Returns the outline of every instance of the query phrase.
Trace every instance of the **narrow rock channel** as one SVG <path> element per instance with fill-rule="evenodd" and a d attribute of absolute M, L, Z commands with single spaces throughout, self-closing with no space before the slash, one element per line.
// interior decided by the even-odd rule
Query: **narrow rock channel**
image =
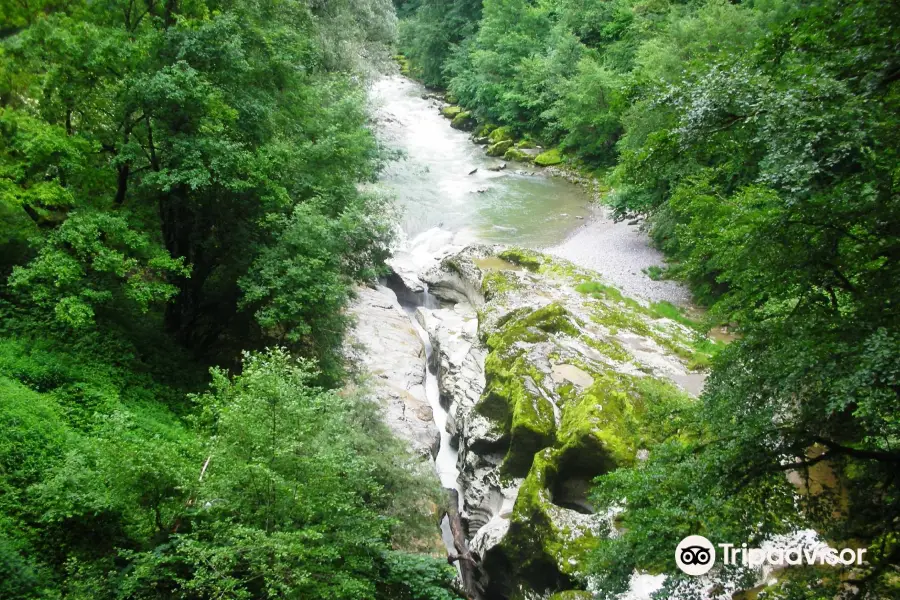
<path fill-rule="evenodd" d="M 525 169 L 487 170 L 494 162 L 463 133 L 452 129 L 420 86 L 402 77 L 380 80 L 372 94 L 383 142 L 406 153 L 385 172 L 382 184 L 396 195 L 404 214 L 401 224 L 404 240 L 389 263 L 394 273 L 377 287 L 361 289 L 353 308 L 358 321 L 350 341 L 373 376 L 373 391 L 386 408 L 386 420 L 393 430 L 433 462 L 436 476 L 451 495 L 441 529 L 448 555 L 460 569 L 462 585 L 473 598 L 547 597 L 564 589 L 579 595 L 588 586 L 581 566 L 594 539 L 611 531 L 610 515 L 595 514 L 588 498 L 591 478 L 609 470 L 641 459 L 641 417 L 648 401 L 659 394 L 689 397 L 701 388 L 704 374 L 689 368 L 695 351 L 686 328 L 653 312 L 645 300 L 679 299 L 680 288 L 657 287 L 640 269 L 658 258 L 634 229 L 620 223 L 602 227 L 593 249 L 581 254 L 627 265 L 624 270 L 606 269 L 602 274 L 551 256 L 510 247 L 547 248 L 562 256 L 592 243 L 585 237 L 604 216 L 581 187 Z M 606 283 L 621 284 L 644 301 L 627 298 Z"/>

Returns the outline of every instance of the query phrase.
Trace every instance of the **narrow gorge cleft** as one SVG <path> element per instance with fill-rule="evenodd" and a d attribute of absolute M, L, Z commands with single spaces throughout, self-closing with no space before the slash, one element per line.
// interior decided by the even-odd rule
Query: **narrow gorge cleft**
<path fill-rule="evenodd" d="M 449 559 L 460 568 L 461 585 L 470 597 L 489 599 L 547 598 L 564 591 L 567 598 L 587 594 L 586 558 L 600 536 L 611 534 L 613 507 L 593 507 L 590 497 L 591 481 L 598 475 L 641 460 L 653 438 L 653 428 L 646 423 L 647 412 L 687 401 L 701 388 L 704 374 L 687 367 L 698 363 L 693 331 L 656 313 L 647 301 L 628 298 L 612 285 L 632 283 L 617 271 L 598 272 L 531 250 L 494 243 L 554 247 L 582 226 L 577 216 L 591 213 L 588 194 L 565 180 L 541 174 L 491 170 L 490 158 L 439 114 L 440 103 L 407 79 L 387 77 L 374 90 L 383 141 L 407 152 L 405 157 L 389 166 L 382 183 L 397 194 L 405 215 L 400 225 L 406 238 L 389 262 L 392 271 L 377 291 L 391 307 L 388 328 L 379 324 L 384 312 L 359 311 L 356 338 L 367 345 L 370 336 L 389 338 L 369 346 L 368 364 L 377 365 L 399 358 L 405 367 L 382 367 L 390 376 L 376 384 L 394 391 L 381 395 L 393 430 L 415 445 L 419 425 L 396 407 L 403 388 L 428 408 L 430 451 L 424 454 L 435 461 L 435 476 L 450 494 L 441 528 Z M 609 223 L 606 233 L 618 232 L 618 237 L 593 239 L 592 244 L 635 270 L 654 257 L 636 251 L 638 237 L 624 225 Z M 642 296 L 657 301 L 670 297 L 669 287 L 647 285 Z M 410 353 L 394 353 L 389 346 L 410 346 Z M 368 290 L 355 305 L 367 304 Z M 402 341 L 391 331 L 403 329 Z M 487 185 L 491 193 L 474 193 Z"/>
<path fill-rule="evenodd" d="M 589 495 L 592 478 L 622 466 L 637 464 L 654 438 L 655 428 L 647 415 L 693 401 L 682 381 L 704 376 L 689 369 L 699 354 L 693 331 L 599 281 L 599 274 L 560 259 L 523 249 L 477 244 L 443 253 L 416 272 L 393 276 L 388 280 L 421 338 L 428 367 L 425 386 L 440 439 L 436 468 L 442 484 L 459 492 L 459 514 L 458 533 L 465 537 L 448 550 L 453 558 L 469 549 L 472 561 L 460 561 L 468 592 L 474 597 L 492 599 L 545 597 L 560 591 L 583 592 L 590 585 L 582 565 L 599 536 L 611 534 L 610 507 L 592 507 Z"/>

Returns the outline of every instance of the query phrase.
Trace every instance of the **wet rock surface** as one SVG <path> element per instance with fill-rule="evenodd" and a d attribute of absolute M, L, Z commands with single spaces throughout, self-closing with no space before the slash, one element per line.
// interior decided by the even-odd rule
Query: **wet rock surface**
<path fill-rule="evenodd" d="M 698 391 L 704 375 L 687 368 L 699 352 L 693 331 L 654 312 L 652 308 L 602 283 L 598 274 L 557 258 L 525 250 L 473 244 L 423 268 L 415 278 L 446 303 L 442 308 L 418 308 L 415 318 L 428 334 L 437 368 L 442 405 L 450 409 L 447 427 L 457 444 L 463 519 L 467 526 L 469 548 L 479 562 L 476 595 L 486 598 L 518 598 L 537 593 L 545 597 L 555 590 L 585 590 L 584 559 L 600 535 L 608 534 L 610 518 L 593 512 L 588 496 L 592 478 L 623 465 L 635 464 L 649 439 L 643 418 L 653 402 L 690 402 L 689 393 Z"/>
<path fill-rule="evenodd" d="M 423 344 L 400 305 L 395 293 L 387 287 L 359 287 L 349 311 L 356 321 L 347 337 L 346 352 L 361 371 L 362 382 L 369 389 L 369 396 L 384 406 L 384 421 L 398 437 L 407 441 L 416 452 L 431 459 L 436 455 L 439 442 L 439 433 L 435 425 L 433 411 L 426 398 L 425 384 L 426 362 Z"/>

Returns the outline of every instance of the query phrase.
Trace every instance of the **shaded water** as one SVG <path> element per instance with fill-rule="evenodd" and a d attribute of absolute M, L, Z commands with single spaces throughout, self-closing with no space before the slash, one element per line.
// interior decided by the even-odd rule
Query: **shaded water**
<path fill-rule="evenodd" d="M 399 76 L 383 77 L 374 84 L 370 94 L 378 122 L 377 132 L 381 141 L 389 147 L 404 152 L 403 158 L 390 164 L 382 175 L 381 183 L 395 195 L 402 210 L 401 228 L 409 239 L 437 226 L 461 235 L 464 239 L 538 247 L 557 244 L 582 223 L 577 217 L 587 218 L 590 213 L 589 198 L 583 189 L 562 179 L 530 174 L 533 167 L 512 162 L 503 171 L 489 171 L 488 167 L 500 165 L 503 159 L 487 157 L 482 148 L 470 142 L 469 134 L 449 128 L 449 121 L 440 115 L 438 101 L 421 98 L 427 91 L 420 84 Z"/>

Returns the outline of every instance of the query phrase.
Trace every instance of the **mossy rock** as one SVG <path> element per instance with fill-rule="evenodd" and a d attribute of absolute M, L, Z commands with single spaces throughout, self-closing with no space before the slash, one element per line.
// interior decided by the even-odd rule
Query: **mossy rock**
<path fill-rule="evenodd" d="M 510 148 L 504 153 L 503 158 L 508 161 L 532 162 L 533 158 L 531 155 L 515 147 Z"/>
<path fill-rule="evenodd" d="M 466 111 L 462 111 L 452 118 L 451 127 L 461 130 L 469 130 L 475 125 L 475 121 L 470 112 Z"/>
<path fill-rule="evenodd" d="M 537 390 L 537 383 L 528 375 L 521 379 L 520 393 L 514 402 L 510 430 L 510 445 L 501 467 L 501 474 L 517 477 L 525 476 L 531 467 L 536 453 L 554 444 L 556 427 L 553 408 L 549 401 Z"/>
<path fill-rule="evenodd" d="M 497 127 L 495 124 L 486 123 L 481 125 L 476 128 L 474 133 L 474 137 L 483 137 L 487 138 Z"/>
<path fill-rule="evenodd" d="M 503 322 L 497 331 L 491 332 L 487 337 L 486 344 L 490 350 L 503 352 L 518 342 L 536 343 L 547 339 L 550 334 L 564 333 L 574 337 L 579 334 L 578 326 L 583 324 L 563 306 L 558 303 L 554 302 L 533 310 L 524 309 L 513 314 L 513 317 Z"/>
<path fill-rule="evenodd" d="M 491 143 L 495 143 L 503 141 L 509 141 L 511 142 L 515 139 L 510 128 L 505 126 L 503 127 L 498 127 L 492 130 L 489 135 L 489 139 Z"/>
<path fill-rule="evenodd" d="M 482 293 L 487 301 L 497 296 L 514 291 L 520 288 L 519 281 L 515 274 L 502 271 L 492 271 L 484 274 L 482 281 Z"/>
<path fill-rule="evenodd" d="M 515 144 L 516 148 L 523 149 L 534 149 L 536 146 L 535 142 L 529 139 L 523 139 Z"/>
<path fill-rule="evenodd" d="M 566 476 L 596 476 L 622 466 L 632 464 L 641 444 L 639 421 L 645 410 L 643 397 L 632 384 L 629 376 L 619 374 L 594 372 L 594 384 L 564 407 L 558 435 L 558 459 L 560 464 L 565 466 Z"/>
<path fill-rule="evenodd" d="M 503 156 L 508 149 L 512 146 L 513 142 L 510 140 L 503 140 L 490 144 L 487 149 L 487 155 L 496 157 Z"/>
<path fill-rule="evenodd" d="M 530 271 L 536 271 L 542 266 L 543 262 L 541 255 L 532 251 L 520 248 L 510 248 L 500 253 L 498 256 L 505 261 L 524 267 Z"/>
<path fill-rule="evenodd" d="M 440 112 L 445 117 L 451 119 L 455 118 L 458 115 L 464 111 L 461 107 L 454 105 L 450 105 L 442 108 Z"/>
<path fill-rule="evenodd" d="M 558 149 L 552 149 L 537 155 L 534 159 L 535 163 L 542 166 L 550 166 L 559 164 L 563 162 L 563 157 Z"/>
<path fill-rule="evenodd" d="M 409 76 L 411 71 L 410 70 L 410 65 L 408 60 L 403 54 L 398 54 L 393 57 L 394 59 L 400 67 L 400 73 L 405 76 Z"/>
<path fill-rule="evenodd" d="M 447 93 L 445 96 L 445 100 L 449 103 L 452 104 L 456 104 L 458 103 L 458 99 L 455 95 L 451 93 Z"/>
<path fill-rule="evenodd" d="M 583 569 L 588 555 L 596 546 L 597 540 L 584 521 L 566 519 L 567 512 L 553 504 L 549 487 L 557 475 L 556 453 L 550 449 L 546 449 L 536 455 L 526 478 L 519 490 L 511 519 L 509 532 L 501 543 L 502 550 L 522 579 L 540 578 L 532 582 L 538 590 L 551 581 L 555 588 L 575 588 L 575 574 Z"/>

